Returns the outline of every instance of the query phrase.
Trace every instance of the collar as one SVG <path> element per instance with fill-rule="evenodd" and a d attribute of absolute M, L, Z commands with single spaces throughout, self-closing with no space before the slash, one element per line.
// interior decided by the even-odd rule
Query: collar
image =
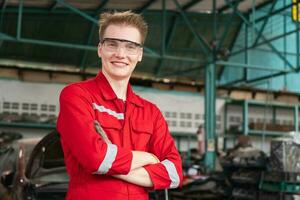
<path fill-rule="evenodd" d="M 96 77 L 96 80 L 98 87 L 100 90 L 105 100 L 112 100 L 117 99 L 117 97 L 111 86 L 106 78 L 102 72 L 100 71 Z M 134 93 L 130 84 L 128 84 L 127 89 L 127 94 L 126 101 L 129 102 L 130 102 L 140 107 L 143 107 L 144 105 L 141 99 Z"/>

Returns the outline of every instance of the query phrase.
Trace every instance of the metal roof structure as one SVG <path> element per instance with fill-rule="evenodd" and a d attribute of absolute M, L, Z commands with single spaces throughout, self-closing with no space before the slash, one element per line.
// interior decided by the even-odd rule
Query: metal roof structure
<path fill-rule="evenodd" d="M 98 40 L 98 20 L 99 14 L 105 11 L 120 10 L 132 10 L 142 14 L 149 24 L 149 34 L 144 47 L 144 58 L 134 73 L 134 77 L 139 80 L 174 82 L 203 85 L 204 79 L 204 67 L 214 59 L 225 60 L 230 56 L 230 51 L 243 22 L 243 17 L 247 19 L 248 13 L 271 2 L 270 0 L 159 0 L 36 0 L 0 0 L 0 66 L 14 67 L 19 70 L 28 69 L 80 74 L 84 76 L 94 75 L 99 69 L 101 64 L 96 52 Z M 218 78 L 222 72 L 222 66 L 217 66 L 216 70 Z"/>

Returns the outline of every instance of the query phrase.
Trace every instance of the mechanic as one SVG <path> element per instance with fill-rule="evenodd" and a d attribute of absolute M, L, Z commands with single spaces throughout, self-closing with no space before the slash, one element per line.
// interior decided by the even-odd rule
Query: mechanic
<path fill-rule="evenodd" d="M 69 85 L 62 90 L 60 97 L 60 111 L 57 124 L 65 157 L 65 162 L 70 179 L 69 187 L 67 195 L 67 200 L 93 200 L 97 199 L 106 200 L 124 199 L 144 200 L 148 199 L 148 191 L 153 190 L 180 187 L 182 182 L 182 174 L 181 159 L 167 126 L 165 119 L 157 106 L 135 94 L 129 82 L 130 77 L 138 62 L 142 60 L 144 42 L 148 31 L 148 27 L 141 15 L 126 10 L 126 12 L 103 13 L 100 17 L 98 55 L 101 59 L 102 69 L 95 78 Z M 103 139 L 94 126 L 95 120 L 102 127 L 109 141 Z"/>

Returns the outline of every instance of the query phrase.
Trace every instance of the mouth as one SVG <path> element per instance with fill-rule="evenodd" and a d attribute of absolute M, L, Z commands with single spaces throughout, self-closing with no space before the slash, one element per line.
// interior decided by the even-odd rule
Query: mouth
<path fill-rule="evenodd" d="M 124 67 L 128 66 L 128 63 L 119 61 L 112 61 L 111 63 L 115 66 L 120 67 Z"/>

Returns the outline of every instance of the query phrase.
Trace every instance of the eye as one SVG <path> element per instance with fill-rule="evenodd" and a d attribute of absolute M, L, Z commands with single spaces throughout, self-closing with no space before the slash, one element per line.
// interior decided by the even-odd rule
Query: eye
<path fill-rule="evenodd" d="M 118 47 L 118 46 L 117 42 L 113 41 L 106 41 L 106 43 L 107 47 L 114 48 Z"/>
<path fill-rule="evenodd" d="M 138 47 L 134 44 L 127 44 L 126 47 L 128 50 L 134 50 Z"/>

